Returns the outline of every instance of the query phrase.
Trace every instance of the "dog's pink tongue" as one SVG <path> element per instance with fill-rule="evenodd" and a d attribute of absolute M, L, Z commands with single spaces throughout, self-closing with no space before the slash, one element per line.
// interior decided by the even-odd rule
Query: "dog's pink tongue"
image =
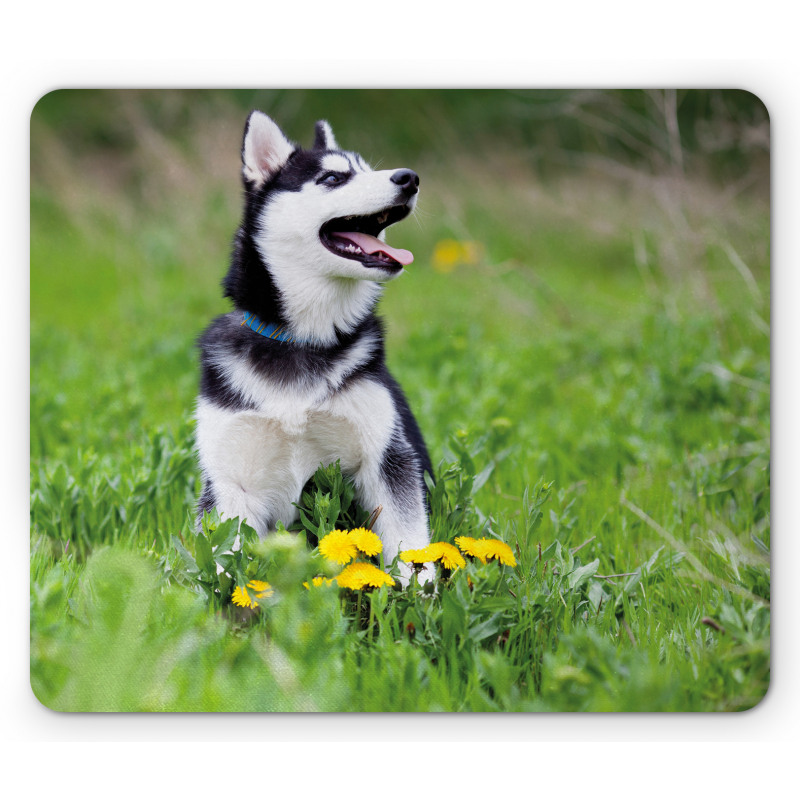
<path fill-rule="evenodd" d="M 360 232 L 335 232 L 337 237 L 351 242 L 360 248 L 366 253 L 373 254 L 377 252 L 381 252 L 403 265 L 410 265 L 413 261 L 413 254 L 407 250 L 394 248 L 374 237 Z"/>

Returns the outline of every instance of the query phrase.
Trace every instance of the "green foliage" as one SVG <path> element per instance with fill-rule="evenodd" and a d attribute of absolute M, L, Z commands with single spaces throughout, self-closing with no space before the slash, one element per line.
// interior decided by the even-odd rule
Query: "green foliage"
<path fill-rule="evenodd" d="M 235 585 L 245 585 L 250 579 L 257 578 L 257 566 L 249 554 L 257 537 L 255 531 L 238 518 L 221 520 L 218 511 L 203 514 L 200 528 L 186 535 L 188 548 L 179 537 L 171 536 L 168 553 L 162 560 L 167 577 L 181 584 L 201 589 L 211 604 L 217 606 L 229 599 Z"/>
<path fill-rule="evenodd" d="M 291 530 L 304 531 L 310 545 L 315 546 L 322 537 L 334 529 L 351 529 L 364 526 L 370 518 L 370 512 L 360 507 L 355 500 L 355 487 L 342 476 L 339 461 L 329 465 L 321 465 L 303 490 L 300 501 L 297 505 L 299 521 L 291 526 Z"/>
<path fill-rule="evenodd" d="M 191 441 L 191 426 L 187 423 L 180 426 L 176 435 L 166 431 L 156 431 L 115 460 L 107 453 L 102 457 L 92 450 L 77 449 L 72 458 L 72 467 L 65 460 L 41 461 L 31 477 L 31 520 L 34 533 L 45 537 L 55 549 L 70 545 L 80 558 L 85 558 L 94 546 L 132 540 L 141 545 L 164 546 L 169 540 L 169 531 L 183 525 L 197 491 L 196 463 Z"/>
<path fill-rule="evenodd" d="M 681 130 L 691 141 L 682 177 L 667 137 L 657 135 L 656 95 L 503 93 L 317 94 L 263 96 L 91 92 L 49 94 L 32 118 L 31 282 L 31 685 L 42 702 L 59 710 L 702 711 L 750 709 L 767 693 L 770 670 L 770 476 L 769 207 L 757 189 L 728 194 L 698 175 L 752 173 L 750 186 L 759 187 L 758 153 L 705 157 L 702 142 L 738 119 L 759 130 L 759 109 L 745 96 L 677 95 Z M 298 138 L 314 118 L 331 117 L 340 142 L 417 167 L 424 181 L 418 220 L 389 233 L 416 253 L 408 274 L 388 287 L 380 309 L 387 321 L 389 365 L 408 395 L 437 466 L 429 484 L 433 540 L 493 536 L 512 546 L 516 567 L 472 561 L 452 574 L 439 570 L 433 593 L 415 584 L 358 593 L 303 584 L 338 571 L 316 551 L 317 539 L 332 529 L 363 526 L 376 511 L 358 507 L 352 486 L 336 464 L 321 466 L 298 500 L 298 520 L 261 542 L 245 524 L 207 514 L 197 529 L 193 510 L 200 489 L 190 422 L 198 372 L 193 342 L 210 317 L 226 309 L 218 288 L 239 210 L 236 175 L 206 169 L 230 160 L 212 144 L 240 127 L 241 106 L 263 104 Z M 636 123 L 639 134 L 603 126 L 604 133 L 547 116 L 566 98 L 584 113 Z M 565 159 L 594 169 L 558 176 L 539 163 L 548 139 L 605 159 Z M 480 258 L 441 269 L 434 253 L 443 238 L 479 242 Z M 232 606 L 231 591 L 256 579 L 273 587 L 255 609 Z M 345 98 L 349 114 L 335 117 Z"/>

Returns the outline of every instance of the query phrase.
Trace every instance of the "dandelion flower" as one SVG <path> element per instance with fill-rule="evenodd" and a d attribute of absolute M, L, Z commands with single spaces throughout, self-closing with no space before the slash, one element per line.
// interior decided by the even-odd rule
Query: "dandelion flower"
<path fill-rule="evenodd" d="M 233 591 L 231 599 L 234 605 L 247 608 L 255 609 L 259 605 L 257 600 L 266 598 L 273 595 L 274 591 L 270 585 L 266 582 L 254 579 L 249 582 L 246 587 L 236 586 Z M 250 588 L 255 593 L 252 598 L 246 589 Z"/>
<path fill-rule="evenodd" d="M 478 541 L 482 542 L 484 558 L 489 559 L 495 559 L 508 566 L 516 566 L 517 563 L 512 550 L 506 543 L 496 539 L 483 539 Z"/>
<path fill-rule="evenodd" d="M 430 545 L 426 550 L 429 551 L 432 561 L 440 561 L 443 567 L 450 570 L 461 567 L 465 567 L 466 563 L 463 557 L 456 547 L 446 542 L 437 542 Z"/>
<path fill-rule="evenodd" d="M 257 599 L 261 599 L 269 597 L 273 595 L 274 591 L 269 583 L 262 581 L 253 579 L 247 584 L 247 588 L 251 589 L 256 593 L 255 595 Z"/>
<path fill-rule="evenodd" d="M 357 528 L 349 531 L 349 536 L 359 550 L 368 556 L 374 556 L 378 554 L 382 551 L 382 541 L 373 531 L 362 528 Z"/>
<path fill-rule="evenodd" d="M 251 599 L 245 587 L 236 586 L 232 594 L 232 599 L 233 604 L 241 607 L 252 608 L 256 608 L 258 604 L 255 600 Z"/>
<path fill-rule="evenodd" d="M 516 566 L 516 560 L 510 547 L 505 543 L 499 540 L 486 538 L 476 539 L 469 537 L 457 537 L 456 542 L 461 550 L 468 555 L 476 557 L 483 563 L 487 563 L 487 560 L 494 559 L 499 561 L 503 564 L 510 566 Z"/>
<path fill-rule="evenodd" d="M 356 556 L 357 552 L 357 547 L 355 542 L 346 531 L 334 530 L 319 541 L 319 552 L 328 559 L 334 562 L 342 565 L 346 564 Z"/>
<path fill-rule="evenodd" d="M 486 558 L 484 554 L 484 548 L 482 544 L 483 540 L 477 540 L 471 537 L 459 536 L 461 537 L 456 537 L 455 541 L 460 550 L 467 555 L 478 558 L 484 563 L 486 563 Z"/>
<path fill-rule="evenodd" d="M 321 576 L 315 576 L 311 582 L 310 586 L 308 582 L 304 582 L 303 585 L 306 589 L 310 589 L 311 586 L 316 587 L 331 585 L 334 580 Z"/>
<path fill-rule="evenodd" d="M 347 566 L 335 579 L 340 587 L 357 591 L 367 587 L 379 587 L 383 585 L 394 586 L 394 579 L 388 574 L 371 564 L 360 562 L 356 562 Z"/>
<path fill-rule="evenodd" d="M 471 241 L 461 241 L 450 239 L 444 239 L 436 242 L 432 258 L 433 269 L 440 273 L 445 274 L 452 272 L 459 264 L 471 265 L 478 262 L 482 255 L 483 247 L 479 242 Z"/>
<path fill-rule="evenodd" d="M 400 552 L 400 559 L 408 563 L 423 564 L 434 560 L 430 546 L 420 549 L 411 549 Z"/>

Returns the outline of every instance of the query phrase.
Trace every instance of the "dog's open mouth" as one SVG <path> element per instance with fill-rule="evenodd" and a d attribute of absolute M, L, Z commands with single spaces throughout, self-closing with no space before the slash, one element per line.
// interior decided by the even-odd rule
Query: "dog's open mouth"
<path fill-rule="evenodd" d="M 377 238 L 378 234 L 385 228 L 406 217 L 411 212 L 408 205 L 397 205 L 372 215 L 336 218 L 325 223 L 320 231 L 320 239 L 327 249 L 339 256 L 356 260 L 370 268 L 379 268 L 397 271 L 414 261 L 411 251 L 394 248 Z"/>

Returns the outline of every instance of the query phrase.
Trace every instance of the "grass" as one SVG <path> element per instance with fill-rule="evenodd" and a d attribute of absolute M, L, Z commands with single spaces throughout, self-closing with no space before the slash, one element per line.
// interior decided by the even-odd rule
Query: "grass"
<path fill-rule="evenodd" d="M 344 96 L 366 134 L 336 123 L 344 98 L 340 94 L 106 93 L 50 94 L 32 119 L 31 260 L 31 684 L 42 703 L 60 710 L 501 710 L 744 710 L 757 704 L 770 685 L 769 210 L 756 157 L 724 181 L 701 148 L 685 152 L 682 172 L 669 162 L 669 142 L 627 157 L 587 127 L 588 105 L 572 128 L 557 120 L 548 128 L 583 149 L 557 174 L 541 175 L 542 141 L 525 122 L 505 147 L 497 147 L 508 104 L 528 101 L 517 94 L 410 96 L 399 124 L 369 92 Z M 415 252 L 415 264 L 384 295 L 390 366 L 405 388 L 428 442 L 438 474 L 432 502 L 435 539 L 488 535 L 507 541 L 518 555 L 516 568 L 475 562 L 441 580 L 434 597 L 417 587 L 351 595 L 333 589 L 305 590 L 302 582 L 329 569 L 302 536 L 247 543 L 232 570 L 237 579 L 266 578 L 276 591 L 256 612 L 237 610 L 203 554 L 231 530 L 211 520 L 199 535 L 191 524 L 199 481 L 193 453 L 191 414 L 197 379 L 196 337 L 210 317 L 227 309 L 218 289 L 238 215 L 237 150 L 245 105 L 272 110 L 291 136 L 309 139 L 308 119 L 330 117 L 341 143 L 400 164 L 410 155 L 423 180 L 420 213 L 392 234 L 392 242 Z M 347 490 L 329 474 L 306 499 L 307 518 L 330 525 L 330 503 Z M 453 264 L 441 256 L 449 240 L 463 243 Z M 476 109 L 489 97 L 488 122 L 479 126 Z M 467 143 L 456 134 L 473 119 Z"/>

